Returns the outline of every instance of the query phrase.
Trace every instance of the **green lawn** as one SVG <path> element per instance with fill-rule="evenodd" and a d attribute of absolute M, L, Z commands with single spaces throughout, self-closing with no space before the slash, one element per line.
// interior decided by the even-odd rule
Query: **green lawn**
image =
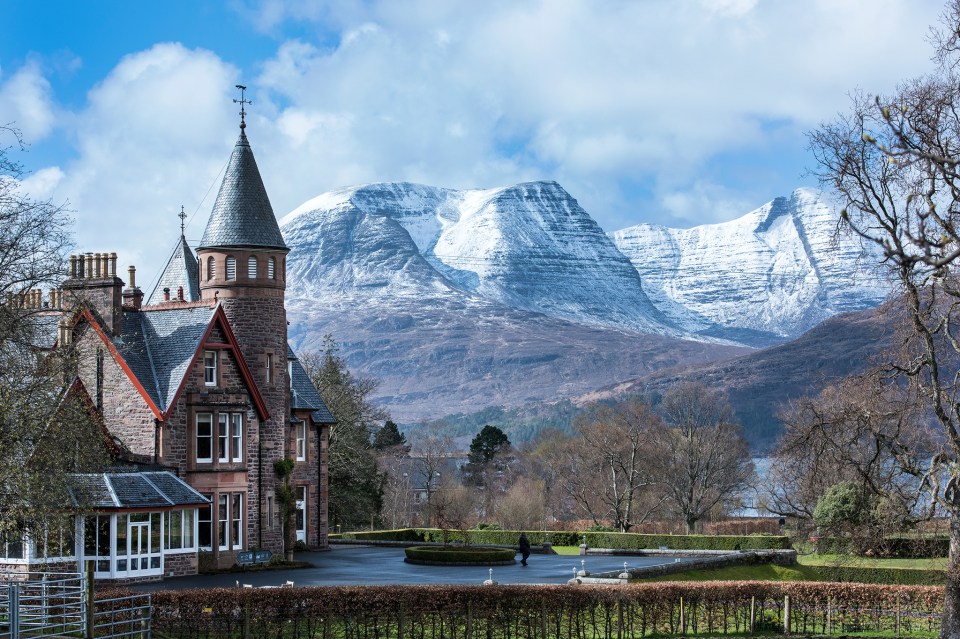
<path fill-rule="evenodd" d="M 901 559 L 895 558 L 891 559 L 828 555 L 809 555 L 798 557 L 798 562 L 807 566 L 846 566 L 911 569 L 918 570 L 945 570 L 947 566 L 947 558 L 925 559 Z"/>
<path fill-rule="evenodd" d="M 579 555 L 580 550 L 578 546 L 553 546 L 553 550 L 559 555 Z"/>

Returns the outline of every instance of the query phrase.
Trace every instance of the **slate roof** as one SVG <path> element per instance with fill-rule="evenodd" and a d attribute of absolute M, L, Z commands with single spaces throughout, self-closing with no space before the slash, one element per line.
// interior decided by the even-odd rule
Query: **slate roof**
<path fill-rule="evenodd" d="M 73 475 L 70 488 L 75 504 L 93 508 L 94 510 L 113 509 L 169 508 L 173 507 L 209 504 L 209 500 L 169 471 L 158 472 L 125 472 Z"/>
<path fill-rule="evenodd" d="M 313 410 L 311 417 L 315 423 L 326 424 L 332 424 L 337 423 L 335 419 L 303 367 L 300 363 L 292 349 L 288 346 L 288 357 L 291 380 L 291 410 Z"/>
<path fill-rule="evenodd" d="M 206 228 L 198 249 L 219 248 L 260 248 L 287 249 L 265 189 L 251 147 L 242 129 L 232 154 Z"/>
<path fill-rule="evenodd" d="M 215 312 L 215 308 L 207 305 L 196 305 L 182 308 L 168 308 L 124 313 L 121 337 L 115 339 L 114 344 L 140 383 L 160 410 L 166 411 L 181 382 Z"/>
<path fill-rule="evenodd" d="M 186 241 L 185 237 L 182 235 L 173 251 L 154 289 L 146 301 L 146 305 L 162 303 L 164 299 L 163 288 L 169 288 L 171 300 L 176 300 L 178 288 L 183 285 L 185 301 L 200 301 L 198 261 Z"/>

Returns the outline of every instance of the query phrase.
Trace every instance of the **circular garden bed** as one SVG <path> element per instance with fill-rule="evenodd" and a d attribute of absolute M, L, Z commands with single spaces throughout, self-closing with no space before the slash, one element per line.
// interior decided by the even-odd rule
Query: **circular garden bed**
<path fill-rule="evenodd" d="M 509 565 L 515 563 L 516 550 L 509 548 L 497 548 L 477 546 L 413 546 L 405 548 L 405 561 L 409 563 L 429 565 L 480 566 Z"/>

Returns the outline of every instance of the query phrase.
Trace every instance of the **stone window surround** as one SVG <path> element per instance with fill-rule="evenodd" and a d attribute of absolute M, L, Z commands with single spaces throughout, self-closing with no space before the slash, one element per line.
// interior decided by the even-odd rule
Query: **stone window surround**
<path fill-rule="evenodd" d="M 246 410 L 236 406 L 199 406 L 194 408 L 190 440 L 194 443 L 191 458 L 194 469 L 220 469 L 241 470 L 246 461 L 246 447 L 245 434 L 248 430 Z M 199 423 L 209 415 L 210 430 L 209 441 L 210 457 L 199 457 L 200 442 Z M 239 434 L 233 429 L 239 416 Z M 224 449 L 223 442 L 227 454 L 226 458 L 221 457 L 221 453 Z M 239 441 L 239 456 L 236 449 L 238 440 Z M 203 435 L 204 440 L 209 436 Z"/>

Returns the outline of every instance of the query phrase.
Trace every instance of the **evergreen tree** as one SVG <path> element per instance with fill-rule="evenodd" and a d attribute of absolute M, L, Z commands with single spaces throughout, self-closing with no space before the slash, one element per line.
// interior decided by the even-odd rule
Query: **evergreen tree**
<path fill-rule="evenodd" d="M 388 419 L 374 437 L 373 444 L 374 448 L 381 452 L 395 447 L 402 447 L 409 450 L 405 436 L 399 430 L 397 425 L 393 421 Z"/>
<path fill-rule="evenodd" d="M 374 406 L 368 399 L 378 385 L 375 380 L 354 376 L 348 369 L 345 361 L 338 353 L 338 346 L 330 335 L 324 337 L 323 353 L 305 353 L 301 361 L 337 422 L 331 429 L 329 445 L 329 489 L 328 516 L 332 526 L 339 524 L 347 529 L 370 525 L 372 518 L 378 515 L 382 507 L 385 477 L 379 470 L 376 453 L 371 438 L 377 423 L 386 418 L 384 411 Z"/>
<path fill-rule="evenodd" d="M 484 484 L 484 474 L 489 470 L 497 469 L 496 457 L 510 448 L 510 442 L 506 434 L 497 426 L 485 425 L 477 435 L 471 440 L 468 462 L 463 469 L 467 482 L 479 486 Z"/>

